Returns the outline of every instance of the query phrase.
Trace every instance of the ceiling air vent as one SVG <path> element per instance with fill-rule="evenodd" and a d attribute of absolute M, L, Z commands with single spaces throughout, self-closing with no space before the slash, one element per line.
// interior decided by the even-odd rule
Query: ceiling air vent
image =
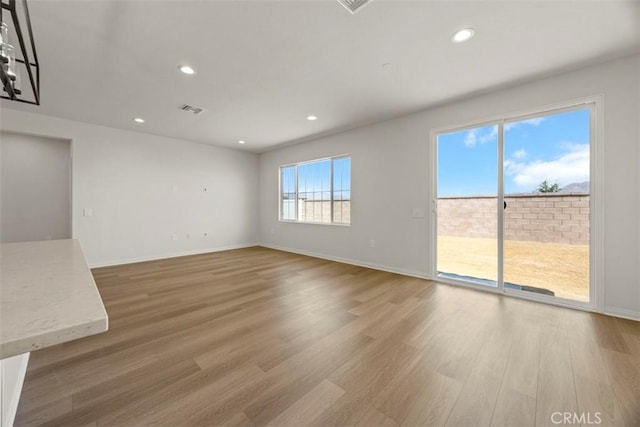
<path fill-rule="evenodd" d="M 342 5 L 353 14 L 354 14 L 360 9 L 368 3 L 371 1 L 369 0 L 336 0 Z"/>
<path fill-rule="evenodd" d="M 190 112 L 196 115 L 198 115 L 205 111 L 204 110 L 203 108 L 193 106 L 188 104 L 185 104 L 180 107 L 181 110 L 186 112 Z"/>

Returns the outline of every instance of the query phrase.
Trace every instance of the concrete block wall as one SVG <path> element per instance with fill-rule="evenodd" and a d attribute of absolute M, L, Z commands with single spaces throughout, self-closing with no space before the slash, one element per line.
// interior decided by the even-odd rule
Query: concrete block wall
<path fill-rule="evenodd" d="M 298 206 L 299 206 L 298 218 L 302 221 L 316 222 L 318 223 L 331 221 L 331 201 L 313 200 L 299 200 Z M 350 201 L 334 201 L 334 222 L 346 224 L 350 224 Z"/>
<path fill-rule="evenodd" d="M 530 195 L 514 195 L 506 196 L 507 208 L 505 212 L 505 239 L 511 240 L 573 244 L 589 244 L 589 195 L 580 193 L 549 193 Z M 497 197 L 474 196 L 472 197 L 447 197 L 438 199 L 438 235 L 483 238 L 495 238 L 497 234 Z"/>

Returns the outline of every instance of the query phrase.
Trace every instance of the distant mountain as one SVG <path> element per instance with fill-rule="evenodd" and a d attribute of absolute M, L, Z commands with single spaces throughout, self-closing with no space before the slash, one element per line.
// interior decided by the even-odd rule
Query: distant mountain
<path fill-rule="evenodd" d="M 591 182 L 587 181 L 586 182 L 574 183 L 569 184 L 563 187 L 558 191 L 561 193 L 589 193 L 590 189 L 590 183 Z"/>

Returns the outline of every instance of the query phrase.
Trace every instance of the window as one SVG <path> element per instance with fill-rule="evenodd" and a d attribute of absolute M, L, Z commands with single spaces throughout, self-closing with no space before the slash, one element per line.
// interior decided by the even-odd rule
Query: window
<path fill-rule="evenodd" d="M 312 223 L 343 224 L 350 224 L 351 182 L 351 160 L 349 156 L 330 158 L 284 166 L 280 167 L 280 219 L 284 221 L 292 221 Z"/>

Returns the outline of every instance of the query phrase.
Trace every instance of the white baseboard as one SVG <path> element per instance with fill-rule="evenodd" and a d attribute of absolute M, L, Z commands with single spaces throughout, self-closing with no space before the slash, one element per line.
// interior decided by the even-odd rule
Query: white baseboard
<path fill-rule="evenodd" d="M 639 321 L 640 323 L 640 313 L 630 310 L 615 308 L 608 307 L 604 309 L 604 314 L 611 316 L 618 317 L 630 320 Z"/>
<path fill-rule="evenodd" d="M 0 404 L 4 406 L 7 397 L 10 399 L 7 407 L 3 407 L 0 413 L 0 426 L 5 427 L 9 427 L 13 426 L 18 407 L 23 385 L 27 370 L 30 353 L 20 354 L 0 361 L 0 386 L 2 389 Z"/>
<path fill-rule="evenodd" d="M 108 261 L 94 262 L 89 263 L 90 268 L 96 268 L 121 265 L 136 263 L 140 262 L 153 261 L 178 257 L 203 254 L 251 247 L 258 246 L 262 246 L 258 243 L 248 243 L 243 244 L 220 247 L 195 250 L 170 253 L 166 254 L 143 257 L 131 258 L 126 258 Z"/>
<path fill-rule="evenodd" d="M 372 269 L 413 277 L 424 279 L 428 279 L 427 274 L 423 272 L 416 271 L 396 268 L 391 266 L 365 262 L 357 260 L 339 257 L 308 251 L 264 243 L 260 243 L 259 246 L 272 249 L 323 259 Z"/>

